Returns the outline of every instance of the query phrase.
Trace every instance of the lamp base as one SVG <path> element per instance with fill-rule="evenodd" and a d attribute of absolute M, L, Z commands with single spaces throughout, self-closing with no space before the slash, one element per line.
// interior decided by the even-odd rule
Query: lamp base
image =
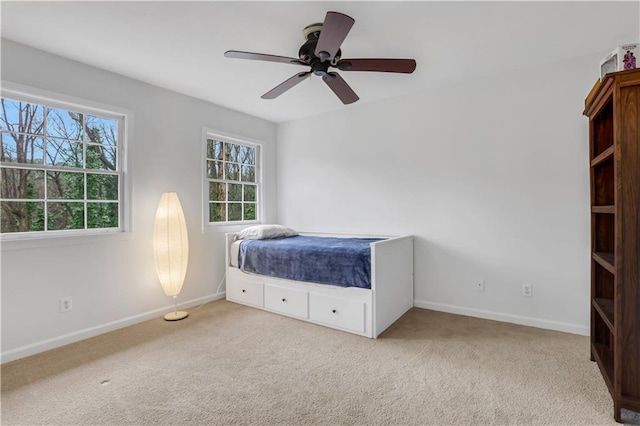
<path fill-rule="evenodd" d="M 188 313 L 185 311 L 179 311 L 175 312 L 176 311 L 168 313 L 163 318 L 167 321 L 176 321 L 181 320 L 187 317 L 188 317 Z"/>

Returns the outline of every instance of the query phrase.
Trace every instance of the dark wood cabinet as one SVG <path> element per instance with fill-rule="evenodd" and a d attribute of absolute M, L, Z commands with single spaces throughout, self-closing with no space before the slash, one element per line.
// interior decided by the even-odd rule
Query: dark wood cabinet
<path fill-rule="evenodd" d="M 584 115 L 589 117 L 590 140 L 591 228 L 591 357 L 598 365 L 613 399 L 615 420 L 620 422 L 622 408 L 640 412 L 640 69 L 608 74 L 591 92 L 586 100 Z"/>

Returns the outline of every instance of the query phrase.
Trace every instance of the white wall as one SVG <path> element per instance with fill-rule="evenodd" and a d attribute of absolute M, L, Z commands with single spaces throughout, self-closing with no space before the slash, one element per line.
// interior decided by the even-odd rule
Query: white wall
<path fill-rule="evenodd" d="M 322 116 L 281 124 L 278 128 L 278 220 L 296 230 L 353 233 L 415 234 L 415 302 L 417 306 L 578 333 L 589 334 L 589 230 L 588 119 L 582 116 L 584 98 L 596 79 L 600 54 L 510 74 L 495 76 L 383 102 L 366 104 L 366 93 L 360 94 L 365 101 Z M 533 298 L 520 296 L 523 282 L 533 285 Z M 471 286 L 480 279 L 486 282 L 486 292 L 476 292 Z"/>
<path fill-rule="evenodd" d="M 473 81 L 369 105 L 363 92 L 362 101 L 336 112 L 277 126 L 259 119 L 4 40 L 2 44 L 2 79 L 134 111 L 134 131 L 130 146 L 129 177 L 133 182 L 132 207 L 133 232 L 119 238 L 104 237 L 44 242 L 38 247 L 17 248 L 5 243 L 1 249 L 2 362 L 148 318 L 158 318 L 171 302 L 162 292 L 156 278 L 151 248 L 152 222 L 161 191 L 177 190 L 183 202 L 190 234 L 191 260 L 181 301 L 194 301 L 213 295 L 223 274 L 223 233 L 201 234 L 200 141 L 202 126 L 263 140 L 266 177 L 266 221 L 284 223 L 298 230 L 355 233 L 415 234 L 415 299 L 418 306 L 580 333 L 588 332 L 589 266 L 588 132 L 586 118 L 581 116 L 584 97 L 594 82 L 600 54 L 545 67 Z M 71 313 L 59 313 L 58 298 L 72 295 L 75 307 Z M 521 297 L 521 283 L 533 284 L 533 298 Z M 487 284 L 485 293 L 474 292 L 471 285 L 481 279 Z"/>
<path fill-rule="evenodd" d="M 2 358 L 3 362 L 148 318 L 160 318 L 172 301 L 163 294 L 156 276 L 152 248 L 153 221 L 160 193 L 170 190 L 177 191 L 183 204 L 190 238 L 190 262 L 180 301 L 194 301 L 214 294 L 224 273 L 223 231 L 202 234 L 201 167 L 201 136 L 203 126 L 263 141 L 266 199 L 266 221 L 275 221 L 275 169 L 276 126 L 272 123 L 43 52 L 2 39 L 2 79 L 8 81 L 133 111 L 133 138 L 129 142 L 128 178 L 132 183 L 132 233 L 114 238 L 100 237 L 46 241 L 33 245 L 3 243 L 1 255 Z M 60 314 L 58 299 L 64 296 L 73 296 L 73 311 Z"/>

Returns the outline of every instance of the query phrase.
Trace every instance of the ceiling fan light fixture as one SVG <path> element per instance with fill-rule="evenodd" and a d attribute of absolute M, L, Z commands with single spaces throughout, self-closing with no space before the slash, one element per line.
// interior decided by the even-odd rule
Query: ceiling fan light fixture
<path fill-rule="evenodd" d="M 327 62 L 321 61 L 316 58 L 316 60 L 312 61 L 311 66 L 311 71 L 312 71 L 314 75 L 321 76 L 327 75 L 328 71 L 329 63 Z"/>

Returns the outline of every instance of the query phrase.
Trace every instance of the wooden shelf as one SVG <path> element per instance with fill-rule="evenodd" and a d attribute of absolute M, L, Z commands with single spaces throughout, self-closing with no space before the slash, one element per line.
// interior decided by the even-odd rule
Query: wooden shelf
<path fill-rule="evenodd" d="M 614 307 L 614 302 L 612 299 L 598 298 L 594 298 L 592 302 L 595 309 L 599 312 L 602 319 L 609 329 L 611 333 L 615 333 Z"/>
<path fill-rule="evenodd" d="M 640 184 L 640 69 L 607 73 L 600 84 L 596 83 L 585 101 L 585 113 L 589 118 L 589 150 L 591 206 L 591 299 L 590 303 L 591 323 L 591 357 L 596 361 L 613 399 L 614 419 L 620 423 L 623 408 L 640 412 L 640 309 L 640 269 L 637 264 L 640 257 Z"/>
<path fill-rule="evenodd" d="M 614 152 L 614 148 L 612 145 L 595 158 L 591 161 L 591 167 L 594 167 L 598 165 L 612 157 Z"/>
<path fill-rule="evenodd" d="M 595 359 L 600 369 L 608 389 L 612 396 L 614 395 L 613 378 L 613 372 L 614 368 L 613 363 L 613 359 L 611 351 L 603 345 L 592 341 L 592 351 Z"/>
<path fill-rule="evenodd" d="M 622 404 L 629 408 L 629 409 L 633 410 L 637 412 L 640 412 L 640 399 L 636 398 L 630 398 L 622 397 L 621 400 Z"/>
<path fill-rule="evenodd" d="M 605 206 L 592 206 L 591 210 L 593 214 L 594 213 L 614 214 L 615 212 L 615 206 L 613 205 L 607 205 Z"/>
<path fill-rule="evenodd" d="M 592 254 L 592 258 L 611 273 L 615 275 L 615 258 L 613 253 L 599 252 L 595 252 Z"/>

